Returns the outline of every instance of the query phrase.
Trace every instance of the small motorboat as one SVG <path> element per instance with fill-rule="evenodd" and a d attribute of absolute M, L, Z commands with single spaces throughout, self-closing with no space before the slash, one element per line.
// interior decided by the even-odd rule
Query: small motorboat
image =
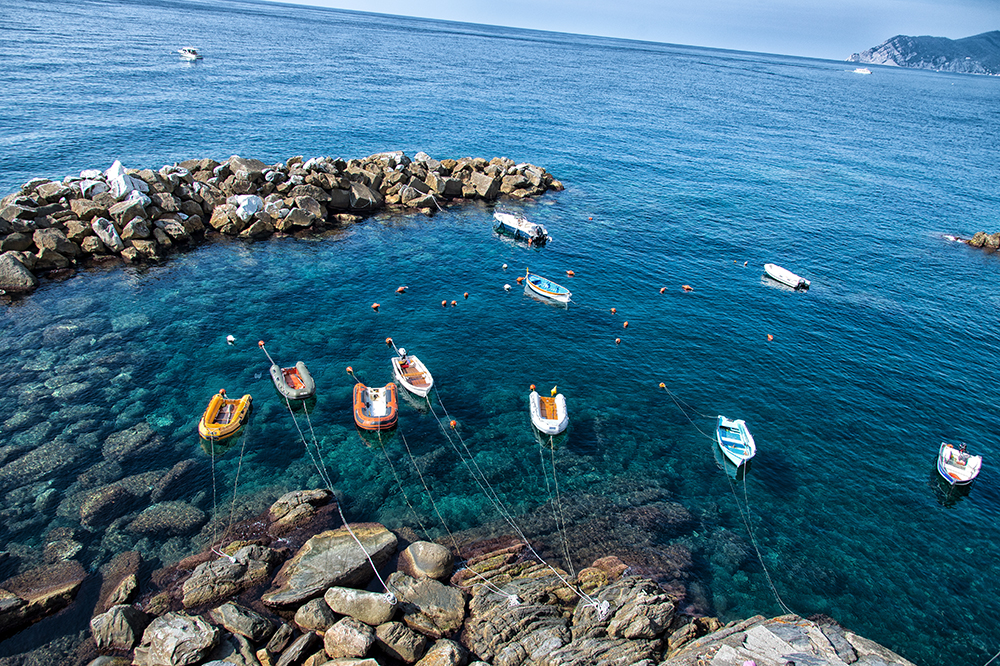
<path fill-rule="evenodd" d="M 767 263 L 764 267 L 766 275 L 772 279 L 792 288 L 796 290 L 808 290 L 811 282 L 775 264 Z"/>
<path fill-rule="evenodd" d="M 226 395 L 225 390 L 223 389 L 212 397 L 198 425 L 199 434 L 202 438 L 216 440 L 224 439 L 235 434 L 248 418 L 252 404 L 251 394 L 246 394 L 238 399 L 229 399 Z"/>
<path fill-rule="evenodd" d="M 548 435 L 556 435 L 564 431 L 568 425 L 568 415 L 564 396 L 557 392 L 557 387 L 553 387 L 550 397 L 539 396 L 533 384 L 529 396 L 529 406 L 532 423 L 539 432 Z"/>
<path fill-rule="evenodd" d="M 956 446 L 943 442 L 940 447 L 937 462 L 937 468 L 940 475 L 952 486 L 964 486 L 972 483 L 980 471 L 983 457 L 976 455 L 969 455 L 964 444 Z"/>
<path fill-rule="evenodd" d="M 870 69 L 865 67 L 860 67 L 853 70 L 853 72 L 857 74 L 864 74 L 864 75 L 872 73 Z"/>
<path fill-rule="evenodd" d="M 494 215 L 494 230 L 501 234 L 512 236 L 516 240 L 524 241 L 531 245 L 543 245 L 551 239 L 543 225 L 531 222 L 522 215 L 498 210 Z"/>
<path fill-rule="evenodd" d="M 568 289 L 539 275 L 530 273 L 530 271 L 526 271 L 525 281 L 528 288 L 538 295 L 563 303 L 569 303 L 572 294 Z"/>
<path fill-rule="evenodd" d="M 358 382 L 355 386 L 353 391 L 354 417 L 357 427 L 366 430 L 386 430 L 396 426 L 398 417 L 397 390 L 394 383 L 389 383 L 383 387 L 368 387 Z"/>
<path fill-rule="evenodd" d="M 203 56 L 198 52 L 196 48 L 192 47 L 183 47 L 177 51 L 181 59 L 190 61 L 199 60 L 203 59 Z"/>
<path fill-rule="evenodd" d="M 433 386 L 433 378 L 431 374 L 417 356 L 407 354 L 405 348 L 398 348 L 396 357 L 390 358 L 394 375 L 404 389 L 418 396 L 426 397 Z"/>
<path fill-rule="evenodd" d="M 753 458 L 756 452 L 755 442 L 744 421 L 740 419 L 732 420 L 719 414 L 717 424 L 716 439 L 719 447 L 728 460 L 738 467 Z"/>
<path fill-rule="evenodd" d="M 270 373 L 273 383 L 280 394 L 289 400 L 304 400 L 313 396 L 315 392 L 315 383 L 304 362 L 300 361 L 293 367 L 283 368 L 276 364 L 271 364 Z"/>

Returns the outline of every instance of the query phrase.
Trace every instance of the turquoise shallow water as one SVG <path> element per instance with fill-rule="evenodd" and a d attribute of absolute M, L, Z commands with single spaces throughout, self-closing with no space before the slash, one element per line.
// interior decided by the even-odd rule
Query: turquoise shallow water
<path fill-rule="evenodd" d="M 387 335 L 422 358 L 435 375 L 440 401 L 499 496 L 554 561 L 569 565 L 552 515 L 554 463 L 574 568 L 613 552 L 646 571 L 681 571 L 686 609 L 730 619 L 782 612 L 770 585 L 795 613 L 822 613 L 922 664 L 983 663 L 997 650 L 998 508 L 995 437 L 998 258 L 942 238 L 995 229 L 999 82 L 993 79 L 876 68 L 871 76 L 855 76 L 847 64 L 248 3 L 142 2 L 27 3 L 9 11 L 12 27 L 1 35 L 0 190 L 8 193 L 33 176 L 59 177 L 120 159 L 131 168 L 234 153 L 275 162 L 296 154 L 354 157 L 393 148 L 445 157 L 501 155 L 546 166 L 568 189 L 522 206 L 555 237 L 546 248 L 530 250 L 492 236 L 489 207 L 470 204 L 427 216 L 382 216 L 323 238 L 211 243 L 156 267 L 90 269 L 3 307 L 0 338 L 9 360 L 0 374 L 3 465 L 37 454 L 49 467 L 14 483 L 5 477 L 4 575 L 38 564 L 34 551 L 56 527 L 73 527 L 84 548 L 77 557 L 92 571 L 118 551 L 134 549 L 161 565 L 198 550 L 227 521 L 237 469 L 240 515 L 253 515 L 284 490 L 323 483 L 268 379 L 260 338 L 278 362 L 306 361 L 320 389 L 311 419 L 334 487 L 346 494 L 348 516 L 445 536 L 403 444 L 403 437 L 451 530 L 494 529 L 500 518 L 455 454 L 431 413 L 403 404 L 398 432 L 380 448 L 361 439 L 351 422 L 349 365 L 372 384 L 391 380 Z M 160 538 L 78 525 L 80 478 L 113 480 L 192 458 L 204 468 L 185 500 L 216 518 L 188 535 Z M 213 460 L 198 444 L 195 422 L 217 389 L 254 394 L 255 410 L 245 438 Z M 747 419 L 760 451 L 744 481 L 729 484 L 706 437 L 719 414 Z M 525 402 L 529 384 L 562 389 L 572 412 L 569 436 L 552 452 L 537 446 Z M 941 440 L 965 441 L 987 461 L 977 485 L 964 497 L 946 497 L 935 478 L 934 457 Z M 104 438 L 143 419 L 163 438 L 157 457 L 120 470 L 101 465 Z M 572 289 L 574 302 L 564 309 L 531 300 L 514 281 L 527 267 Z M 9 658 L 87 625 L 51 620 L 0 643 Z M 760 277 L 765 262 L 782 264 L 813 281 L 805 295 L 777 288 Z M 198 64 L 179 63 L 173 50 L 191 43 L 206 54 Z"/>

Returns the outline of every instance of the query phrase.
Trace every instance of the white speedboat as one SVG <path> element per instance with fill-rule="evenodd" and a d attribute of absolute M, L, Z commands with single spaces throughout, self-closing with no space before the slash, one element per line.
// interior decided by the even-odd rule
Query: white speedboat
<path fill-rule="evenodd" d="M 431 374 L 417 356 L 407 354 L 405 348 L 397 348 L 398 356 L 392 358 L 391 362 L 395 379 L 409 392 L 421 397 L 426 397 L 433 386 L 433 378 Z"/>
<path fill-rule="evenodd" d="M 872 73 L 871 70 L 865 67 L 860 67 L 860 68 L 853 69 L 854 73 L 867 75 Z"/>
<path fill-rule="evenodd" d="M 556 435 L 564 431 L 568 425 L 568 415 L 564 396 L 558 392 L 556 387 L 552 388 L 551 396 L 545 397 L 539 395 L 532 384 L 532 389 L 529 395 L 529 406 L 532 423 L 539 432 L 548 435 Z"/>
<path fill-rule="evenodd" d="M 178 53 L 183 60 L 191 60 L 189 61 L 200 60 L 204 57 L 198 52 L 196 48 L 192 47 L 184 47 L 180 49 L 179 48 Z"/>
<path fill-rule="evenodd" d="M 951 486 L 962 486 L 971 484 L 977 476 L 981 468 L 982 457 L 977 455 L 969 455 L 964 444 L 957 446 L 942 442 L 939 452 L 937 463 L 938 472 Z"/>
<path fill-rule="evenodd" d="M 732 420 L 719 414 L 717 423 L 716 438 L 719 447 L 728 460 L 738 467 L 752 459 L 756 452 L 755 442 L 744 421 L 740 419 Z"/>
<path fill-rule="evenodd" d="M 530 221 L 522 215 L 503 211 L 496 211 L 493 216 L 495 221 L 494 230 L 499 233 L 511 236 L 516 240 L 524 241 L 531 245 L 544 245 L 550 238 L 544 226 Z"/>
<path fill-rule="evenodd" d="M 810 286 L 811 282 L 775 264 L 767 263 L 764 267 L 767 276 L 794 289 L 808 290 Z"/>

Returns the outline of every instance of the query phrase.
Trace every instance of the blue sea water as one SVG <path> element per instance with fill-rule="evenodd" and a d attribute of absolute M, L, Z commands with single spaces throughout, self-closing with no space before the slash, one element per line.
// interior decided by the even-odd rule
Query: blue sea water
<path fill-rule="evenodd" d="M 616 554 L 643 570 L 680 568 L 686 609 L 732 619 L 791 610 L 805 616 L 821 613 L 923 665 L 981 664 L 1000 648 L 1000 504 L 996 407 L 1000 258 L 944 238 L 997 229 L 1000 80 L 877 67 L 862 77 L 845 63 L 246 2 L 4 1 L 0 52 L 0 194 L 38 175 L 56 179 L 120 159 L 128 167 L 153 167 L 189 158 L 240 155 L 275 163 L 294 155 L 356 157 L 396 149 L 447 157 L 502 155 L 546 167 L 567 189 L 517 206 L 555 237 L 544 250 L 520 247 L 490 234 L 490 205 L 449 207 L 434 216 L 385 214 L 320 238 L 210 243 L 155 266 L 85 270 L 3 307 L 0 421 L 4 465 L 38 454 L 51 468 L 5 487 L 2 577 L 39 565 L 38 552 L 56 528 L 71 528 L 84 547 L 76 557 L 92 572 L 118 552 L 135 549 L 158 567 L 200 550 L 231 518 L 253 516 L 285 491 L 324 483 L 270 384 L 260 339 L 279 363 L 307 362 L 320 390 L 311 418 L 323 460 L 352 520 L 374 520 L 436 539 L 457 531 L 503 532 L 500 516 L 459 459 L 434 415 L 450 420 L 500 498 L 554 563 L 579 570 L 601 555 Z M 199 533 L 165 538 L 135 535 L 121 522 L 99 531 L 79 525 L 80 478 L 164 469 L 190 457 L 211 468 L 187 498 L 212 518 Z M 352 424 L 349 367 L 372 385 L 391 380 L 387 335 L 424 359 L 438 382 L 433 412 L 403 404 L 398 432 L 382 443 L 363 440 Z M 198 443 L 195 424 L 209 397 L 220 388 L 255 395 L 252 422 L 234 448 L 209 455 Z M 729 480 L 708 439 L 718 413 L 748 421 L 760 451 L 745 479 Z M 526 398 L 531 383 L 563 390 L 572 416 L 569 434 L 553 451 L 538 446 L 530 428 Z M 161 435 L 162 453 L 143 468 L 112 470 L 101 464 L 105 437 L 145 419 Z M 941 440 L 963 441 L 986 459 L 980 479 L 967 495 L 948 494 L 937 480 L 933 461 Z M 86 635 L 87 609 L 0 641 L 0 654 L 12 663 L 47 642 Z M 514 281 L 527 267 L 571 288 L 574 302 L 561 309 L 527 297 Z M 813 281 L 807 294 L 780 289 L 760 276 L 766 262 L 779 263 Z M 197 45 L 205 60 L 180 62 L 176 48 Z M 568 521 L 565 534 L 552 526 L 559 508 Z"/>

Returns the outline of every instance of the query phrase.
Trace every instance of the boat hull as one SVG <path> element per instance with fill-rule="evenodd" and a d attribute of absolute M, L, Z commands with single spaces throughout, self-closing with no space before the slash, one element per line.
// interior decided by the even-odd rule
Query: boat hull
<path fill-rule="evenodd" d="M 809 281 L 781 267 L 774 264 L 764 264 L 765 272 L 768 277 L 785 285 L 797 290 L 808 290 L 810 286 Z"/>
<path fill-rule="evenodd" d="M 543 297 L 562 303 L 568 303 L 572 295 L 570 291 L 562 286 L 538 275 L 529 273 L 526 274 L 525 282 L 528 288 L 533 292 Z"/>
<path fill-rule="evenodd" d="M 314 395 L 315 391 L 315 383 L 305 364 L 299 360 L 294 367 L 282 368 L 276 364 L 271 365 L 270 374 L 276 389 L 281 395 L 289 400 L 304 400 Z"/>
<path fill-rule="evenodd" d="M 419 397 L 426 397 L 433 386 L 433 377 L 424 364 L 414 355 L 406 355 L 404 366 L 402 357 L 392 357 L 391 362 L 395 378 L 405 390 Z"/>
<path fill-rule="evenodd" d="M 503 212 L 494 212 L 494 218 L 495 222 L 493 227 L 496 232 L 533 245 L 541 246 L 548 242 L 549 237 L 544 226 L 528 221 L 525 217 Z"/>
<path fill-rule="evenodd" d="M 556 435 L 565 431 L 568 425 L 568 415 L 564 395 L 558 394 L 553 398 L 541 397 L 535 390 L 529 394 L 529 407 L 533 426 L 540 432 L 547 435 Z"/>
<path fill-rule="evenodd" d="M 717 445 L 725 457 L 737 467 L 745 464 L 754 457 L 756 451 L 755 442 L 743 420 L 732 420 L 720 415 L 717 422 L 716 437 Z"/>
<path fill-rule="evenodd" d="M 977 477 L 981 468 L 982 457 L 970 455 L 948 443 L 941 443 L 937 460 L 937 469 L 940 476 L 952 486 L 966 486 L 971 484 Z"/>
<path fill-rule="evenodd" d="M 199 434 L 203 439 L 220 440 L 233 436 L 247 420 L 252 406 L 252 397 L 248 393 L 237 399 L 229 399 L 220 394 L 216 394 L 211 399 L 198 425 Z"/>
<path fill-rule="evenodd" d="M 383 387 L 378 388 L 365 386 L 359 383 L 355 385 L 353 396 L 355 422 L 358 427 L 365 430 L 387 430 L 396 426 L 398 418 L 398 411 L 397 392 L 395 384 L 391 382 Z"/>

